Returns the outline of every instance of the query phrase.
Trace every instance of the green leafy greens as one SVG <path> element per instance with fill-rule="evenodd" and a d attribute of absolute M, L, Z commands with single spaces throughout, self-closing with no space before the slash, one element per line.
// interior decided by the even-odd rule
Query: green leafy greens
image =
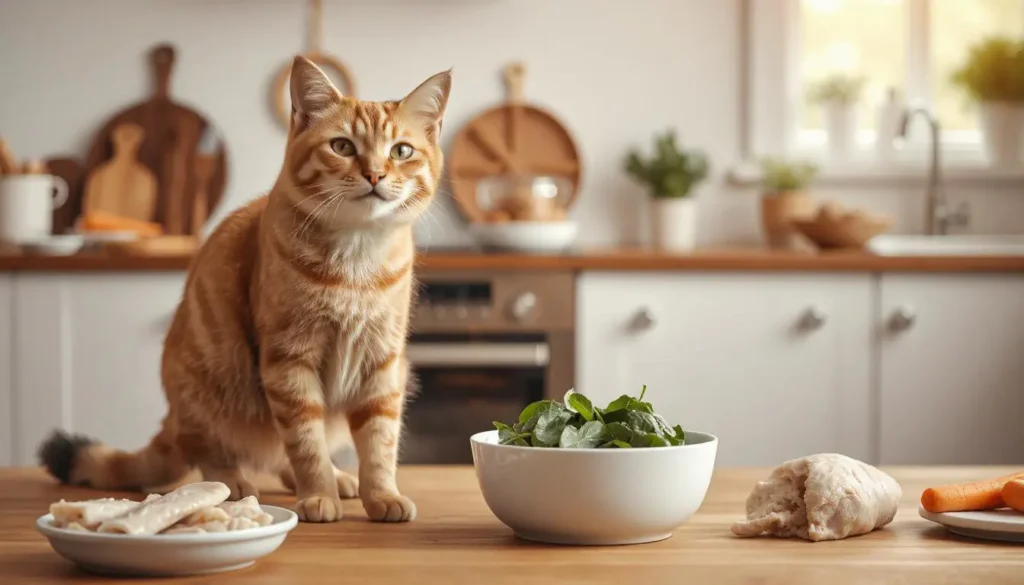
<path fill-rule="evenodd" d="M 660 415 L 655 412 L 651 403 L 642 401 L 647 389 L 644 385 L 638 398 L 623 394 L 603 408 L 596 407 L 587 397 L 570 389 L 565 395 L 562 402 L 547 400 L 533 402 L 523 409 L 517 421 L 511 425 L 497 421 L 493 423 L 499 434 L 499 442 L 504 445 L 558 448 L 643 448 L 684 445 L 685 435 L 681 425 L 672 426 Z"/>

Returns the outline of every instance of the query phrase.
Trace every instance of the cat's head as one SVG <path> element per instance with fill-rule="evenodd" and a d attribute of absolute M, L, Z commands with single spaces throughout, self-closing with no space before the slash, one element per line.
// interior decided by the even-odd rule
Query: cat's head
<path fill-rule="evenodd" d="M 310 61 L 300 56 L 295 58 L 290 79 L 292 112 L 284 170 L 292 188 L 286 190 L 291 204 L 307 214 L 316 215 L 316 222 L 329 230 L 410 223 L 425 210 L 433 198 L 441 177 L 443 162 L 439 136 L 451 85 L 451 71 L 440 72 L 426 80 L 399 101 L 370 102 L 343 96 L 324 73 Z"/>

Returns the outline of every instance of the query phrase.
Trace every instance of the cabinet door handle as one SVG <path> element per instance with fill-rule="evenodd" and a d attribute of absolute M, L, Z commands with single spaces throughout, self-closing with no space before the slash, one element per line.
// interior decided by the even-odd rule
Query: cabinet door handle
<path fill-rule="evenodd" d="M 644 307 L 634 316 L 633 327 L 637 330 L 648 330 L 652 328 L 656 325 L 656 320 L 649 308 Z"/>
<path fill-rule="evenodd" d="M 904 306 L 896 309 L 890 318 L 889 323 L 890 328 L 895 331 L 904 331 L 913 327 L 916 322 L 917 316 L 913 308 Z"/>
<path fill-rule="evenodd" d="M 812 330 L 819 329 L 825 325 L 828 319 L 828 315 L 823 310 L 816 306 L 811 306 L 806 310 L 801 318 L 801 324 L 805 329 Z"/>

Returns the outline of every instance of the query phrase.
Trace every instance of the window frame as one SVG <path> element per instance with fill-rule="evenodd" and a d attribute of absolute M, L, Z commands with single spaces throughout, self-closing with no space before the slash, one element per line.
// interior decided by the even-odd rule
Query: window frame
<path fill-rule="evenodd" d="M 802 131 L 802 109 L 804 105 L 804 88 L 800 70 L 800 0 L 741 0 L 741 54 L 745 60 L 741 73 L 745 86 L 744 131 L 741 148 L 748 167 L 758 156 L 770 154 L 811 159 L 822 165 L 825 174 L 852 175 L 885 167 L 905 170 L 924 169 L 930 144 L 924 124 L 915 128 L 907 145 L 908 155 L 895 162 L 883 163 L 875 158 L 868 139 L 873 139 L 873 131 L 861 132 L 862 145 L 848 163 L 840 165 L 828 161 L 824 147 L 825 131 Z M 904 101 L 910 105 L 932 106 L 930 70 L 930 0 L 904 0 L 907 4 L 907 70 L 903 90 Z M 944 168 L 978 170 L 985 165 L 979 131 L 942 131 L 941 143 Z M 1024 176 L 1024 171 L 1010 170 L 1013 177 Z"/>

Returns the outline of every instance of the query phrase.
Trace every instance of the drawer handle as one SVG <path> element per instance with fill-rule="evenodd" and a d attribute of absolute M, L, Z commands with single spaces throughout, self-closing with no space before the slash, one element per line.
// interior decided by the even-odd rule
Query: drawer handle
<path fill-rule="evenodd" d="M 903 306 L 896 309 L 890 319 L 889 324 L 890 328 L 894 331 L 905 331 L 910 329 L 915 325 L 917 318 L 916 312 L 910 307 Z"/>
<path fill-rule="evenodd" d="M 657 321 L 650 309 L 646 307 L 640 309 L 634 318 L 633 323 L 634 330 L 648 330 L 653 328 L 657 323 Z"/>
<path fill-rule="evenodd" d="M 803 328 L 809 330 L 817 330 L 824 326 L 828 320 L 828 315 L 823 310 L 816 306 L 810 306 L 804 313 L 800 321 Z"/>

